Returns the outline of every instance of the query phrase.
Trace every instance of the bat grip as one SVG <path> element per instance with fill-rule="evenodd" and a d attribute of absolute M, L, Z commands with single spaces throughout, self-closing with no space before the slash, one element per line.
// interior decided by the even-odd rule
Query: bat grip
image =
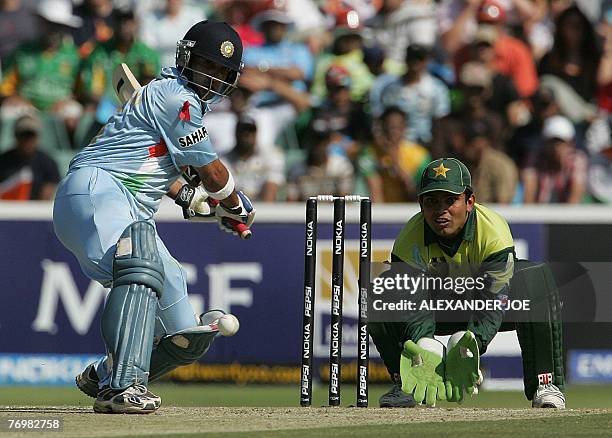
<path fill-rule="evenodd" d="M 229 223 L 235 232 L 237 232 L 241 239 L 246 240 L 252 238 L 252 233 L 246 224 L 240 222 L 236 220 L 229 218 L 225 218 Z M 208 201 L 211 206 L 215 206 L 221 202 L 212 198 L 208 198 Z"/>
<path fill-rule="evenodd" d="M 252 234 L 251 230 L 247 227 L 247 225 L 232 219 L 227 218 L 232 227 L 244 241 L 248 239 L 251 238 Z"/>

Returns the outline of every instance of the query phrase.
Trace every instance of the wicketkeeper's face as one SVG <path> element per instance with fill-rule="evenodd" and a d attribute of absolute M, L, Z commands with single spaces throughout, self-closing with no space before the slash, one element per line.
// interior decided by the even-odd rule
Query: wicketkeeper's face
<path fill-rule="evenodd" d="M 466 222 L 469 214 L 474 208 L 475 199 L 473 194 L 466 200 L 466 194 L 464 193 L 458 195 L 442 191 L 434 191 L 423 195 L 420 201 L 421 209 L 426 222 L 433 231 L 439 236 L 445 238 L 454 238 L 460 233 Z"/>

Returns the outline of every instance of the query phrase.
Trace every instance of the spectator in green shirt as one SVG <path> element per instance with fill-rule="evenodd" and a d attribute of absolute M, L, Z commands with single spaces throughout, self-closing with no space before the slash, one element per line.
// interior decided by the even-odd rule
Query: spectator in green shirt
<path fill-rule="evenodd" d="M 143 85 L 156 77 L 160 70 L 160 61 L 158 53 L 143 43 L 136 39 L 137 31 L 137 22 L 133 12 L 117 10 L 114 16 L 114 27 L 113 38 L 96 46 L 89 57 L 84 62 L 81 74 L 83 99 L 89 104 L 97 107 L 96 114 L 96 120 L 100 123 L 104 123 L 114 112 L 119 103 L 112 86 L 112 73 L 116 66 L 122 63 L 126 63 L 139 81 Z"/>
<path fill-rule="evenodd" d="M 417 200 L 416 192 L 418 183 L 423 171 L 431 160 L 428 150 L 423 146 L 405 139 L 404 134 L 406 130 L 407 116 L 400 108 L 392 106 L 386 109 L 384 113 L 375 122 L 373 126 L 373 143 L 362 150 L 358 159 L 358 167 L 359 171 L 366 181 L 372 202 L 413 202 Z"/>
<path fill-rule="evenodd" d="M 69 29 L 80 26 L 81 19 L 73 15 L 70 0 L 43 0 L 38 5 L 37 14 L 40 20 L 40 38 L 21 45 L 9 56 L 3 70 L 3 77 L 0 83 L 0 97 L 4 98 L 3 107 L 33 106 L 41 111 L 61 111 L 63 107 L 74 104 L 73 92 L 80 62 L 77 50 L 69 36 Z"/>
<path fill-rule="evenodd" d="M 346 18 L 342 19 L 342 13 L 336 19 L 335 27 L 333 28 L 334 40 L 330 48 L 330 52 L 322 55 L 318 57 L 313 82 L 311 88 L 312 94 L 322 98 L 326 96 L 327 90 L 326 91 L 325 77 L 327 72 L 332 65 L 340 65 L 350 72 L 352 84 L 351 91 L 351 97 L 353 101 L 359 102 L 366 98 L 374 79 L 373 75 L 364 61 L 364 47 L 363 38 L 361 34 L 362 29 L 358 22 L 349 24 Z"/>

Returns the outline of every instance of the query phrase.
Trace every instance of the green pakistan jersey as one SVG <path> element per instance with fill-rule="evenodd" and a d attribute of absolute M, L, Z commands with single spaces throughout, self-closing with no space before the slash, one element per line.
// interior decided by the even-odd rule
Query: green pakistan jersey
<path fill-rule="evenodd" d="M 51 108 L 55 103 L 72 97 L 80 64 L 80 60 L 77 49 L 70 40 L 64 40 L 57 50 L 52 52 L 44 51 L 39 42 L 35 41 L 22 44 L 9 58 L 5 66 L 3 66 L 4 76 L 0 85 L 0 94 L 4 96 L 10 96 L 14 94 L 18 94 L 31 102 L 37 109 L 45 111 Z"/>
<path fill-rule="evenodd" d="M 458 237 L 451 241 L 444 241 L 434 233 L 425 221 L 421 212 L 417 214 L 409 220 L 394 243 L 391 258 L 393 262 L 404 262 L 423 272 L 440 272 L 440 266 L 444 266 L 445 274 L 452 277 L 483 275 L 489 278 L 486 289 L 473 298 L 489 298 L 493 295 L 502 300 L 507 299 L 510 281 L 513 274 L 515 257 L 513 239 L 507 222 L 499 214 L 481 204 L 477 204 L 469 215 L 466 224 Z M 467 328 L 474 332 L 482 352 L 497 332 L 503 318 L 503 312 L 495 311 L 474 312 Z M 436 328 L 435 323 L 430 327 L 424 327 L 416 331 L 423 336 L 431 336 Z M 431 321 L 424 321 L 426 325 L 431 325 Z"/>
<path fill-rule="evenodd" d="M 83 63 L 81 71 L 81 79 L 83 88 L 86 94 L 99 97 L 105 94 L 112 97 L 118 104 L 118 99 L 114 90 L 112 82 L 112 75 L 116 66 L 122 63 L 126 63 L 134 74 L 139 80 L 156 78 L 160 70 L 159 53 L 138 41 L 134 42 L 125 53 L 120 51 L 116 40 L 114 38 L 97 46 Z"/>

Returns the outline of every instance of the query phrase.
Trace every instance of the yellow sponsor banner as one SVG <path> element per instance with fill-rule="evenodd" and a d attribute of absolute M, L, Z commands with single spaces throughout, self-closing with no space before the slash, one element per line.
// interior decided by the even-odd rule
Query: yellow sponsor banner
<path fill-rule="evenodd" d="M 164 376 L 163 380 L 190 382 L 204 382 L 213 383 L 230 382 L 240 384 L 258 383 L 263 384 L 298 384 L 300 380 L 300 366 L 276 366 L 252 364 L 208 364 L 196 362 L 176 369 Z M 369 369 L 369 382 L 387 382 L 390 378 L 383 363 L 371 362 Z M 349 383 L 356 381 L 357 371 L 357 360 L 342 364 L 342 381 Z M 320 365 L 319 370 L 322 382 L 327 382 L 329 378 L 329 364 L 325 362 Z"/>
<path fill-rule="evenodd" d="M 356 317 L 358 310 L 357 306 L 359 293 L 358 283 L 359 273 L 359 240 L 347 239 L 345 242 L 345 253 L 343 282 L 344 290 L 344 311 L 347 316 Z M 316 289 L 319 297 L 323 299 L 325 313 L 329 313 L 329 306 L 331 298 L 331 279 L 333 252 L 331 240 L 322 240 L 318 242 L 317 251 L 317 278 Z M 390 260 L 390 252 L 392 247 L 393 241 L 389 240 L 380 240 L 372 239 L 372 262 L 381 262 Z"/>

